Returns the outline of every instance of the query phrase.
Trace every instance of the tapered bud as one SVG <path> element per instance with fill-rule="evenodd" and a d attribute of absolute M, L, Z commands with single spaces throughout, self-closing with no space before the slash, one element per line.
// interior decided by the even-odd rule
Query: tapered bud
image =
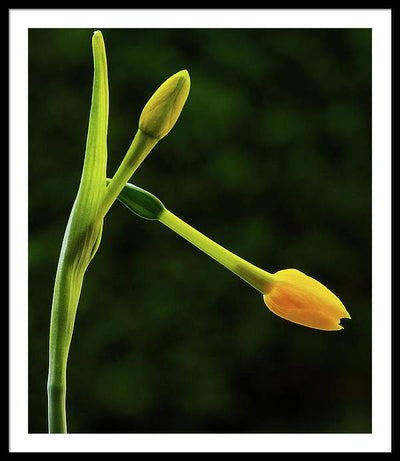
<path fill-rule="evenodd" d="M 153 138 L 160 139 L 166 136 L 175 124 L 182 110 L 188 96 L 190 88 L 190 78 L 187 70 L 183 70 L 173 75 L 161 85 L 149 100 L 142 111 L 139 122 L 139 129 Z"/>
<path fill-rule="evenodd" d="M 165 208 L 161 201 L 151 193 L 132 184 L 127 183 L 119 195 L 118 200 L 126 206 L 126 207 L 137 215 L 145 219 L 152 220 L 157 220 L 161 215 L 165 209 Z M 111 182 L 108 178 L 106 182 Z"/>
<path fill-rule="evenodd" d="M 305 326 L 317 329 L 330 331 L 339 330 L 343 328 L 340 324 L 340 318 L 351 318 L 341 301 L 327 288 L 316 280 L 295 269 L 289 269 L 276 272 L 273 276 L 273 281 L 268 284 L 264 294 L 264 300 L 267 306 L 272 312 L 281 317 L 292 322 Z"/>

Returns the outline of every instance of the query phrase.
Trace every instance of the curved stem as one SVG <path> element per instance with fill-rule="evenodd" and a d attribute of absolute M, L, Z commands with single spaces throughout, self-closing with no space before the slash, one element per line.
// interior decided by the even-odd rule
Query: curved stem
<path fill-rule="evenodd" d="M 161 214 L 158 220 L 165 225 L 231 271 L 262 293 L 264 293 L 267 285 L 273 280 L 273 275 L 257 267 L 227 250 L 186 223 L 171 212 L 165 209 Z"/>

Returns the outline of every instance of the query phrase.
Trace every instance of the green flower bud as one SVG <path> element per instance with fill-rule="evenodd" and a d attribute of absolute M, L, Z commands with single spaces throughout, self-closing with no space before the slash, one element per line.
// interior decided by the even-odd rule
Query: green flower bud
<path fill-rule="evenodd" d="M 157 139 L 165 137 L 174 126 L 182 110 L 188 96 L 190 88 L 190 78 L 187 70 L 183 70 L 173 75 L 161 85 L 149 100 L 142 111 L 139 122 L 139 129 L 147 135 Z"/>
<path fill-rule="evenodd" d="M 165 208 L 161 201 L 151 193 L 132 184 L 127 183 L 119 195 L 118 200 L 126 206 L 131 211 L 140 217 L 150 220 L 157 220 L 165 210 Z M 111 179 L 107 179 L 107 183 L 109 183 Z"/>

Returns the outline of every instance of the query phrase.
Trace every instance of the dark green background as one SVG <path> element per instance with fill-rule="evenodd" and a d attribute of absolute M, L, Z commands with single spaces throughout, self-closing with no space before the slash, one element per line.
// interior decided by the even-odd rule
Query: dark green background
<path fill-rule="evenodd" d="M 258 292 L 157 222 L 142 221 L 117 202 L 107 216 L 101 246 L 86 275 L 71 348 L 68 371 L 68 419 L 70 432 L 371 432 L 371 31 L 366 29 L 111 29 L 103 29 L 109 66 L 110 104 L 108 176 L 115 172 L 134 135 L 142 108 L 156 88 L 175 71 L 187 68 L 193 85 L 186 105 L 173 131 L 158 144 L 131 181 L 157 195 L 171 210 L 210 237 L 247 260 L 271 272 L 286 268 L 297 268 L 327 285 L 343 302 L 353 317 L 340 332 L 322 332 L 292 324 L 270 313 Z M 47 432 L 46 395 L 48 333 L 53 284 L 64 230 L 79 184 L 85 146 L 92 85 L 91 29 L 30 29 L 29 42 L 29 432 Z"/>

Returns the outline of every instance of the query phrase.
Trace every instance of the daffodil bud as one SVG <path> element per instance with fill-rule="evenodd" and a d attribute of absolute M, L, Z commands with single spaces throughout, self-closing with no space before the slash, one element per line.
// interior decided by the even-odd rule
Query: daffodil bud
<path fill-rule="evenodd" d="M 343 328 L 339 323 L 341 318 L 351 318 L 341 301 L 327 288 L 316 280 L 295 269 L 287 269 L 276 272 L 273 276 L 273 281 L 268 284 L 264 294 L 264 300 L 268 308 L 277 315 L 285 319 L 298 324 L 312 328 L 329 331 L 339 330 Z"/>
<path fill-rule="evenodd" d="M 190 88 L 190 77 L 186 69 L 178 72 L 165 81 L 156 91 L 149 100 L 142 111 L 139 122 L 139 129 L 146 134 L 156 139 L 160 139 L 166 136 L 175 124 L 182 110 L 188 96 Z"/>

